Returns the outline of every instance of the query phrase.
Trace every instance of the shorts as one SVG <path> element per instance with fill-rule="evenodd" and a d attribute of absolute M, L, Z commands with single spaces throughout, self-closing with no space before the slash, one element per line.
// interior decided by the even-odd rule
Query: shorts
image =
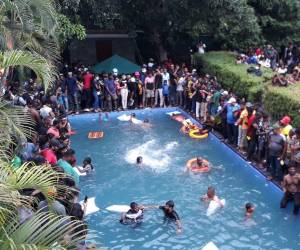
<path fill-rule="evenodd" d="M 154 96 L 154 90 L 148 90 L 147 88 L 146 93 L 146 97 L 149 98 L 154 98 L 155 94 Z"/>

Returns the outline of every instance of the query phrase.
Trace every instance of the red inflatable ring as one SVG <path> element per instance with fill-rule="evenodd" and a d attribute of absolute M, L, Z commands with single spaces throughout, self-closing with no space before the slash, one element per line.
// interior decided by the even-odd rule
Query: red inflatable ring
<path fill-rule="evenodd" d="M 197 158 L 193 158 L 191 159 L 187 162 L 186 167 L 187 169 L 194 173 L 206 173 L 210 171 L 211 169 L 210 164 L 207 160 L 203 159 L 202 160 L 202 166 L 200 167 L 197 166 Z"/>

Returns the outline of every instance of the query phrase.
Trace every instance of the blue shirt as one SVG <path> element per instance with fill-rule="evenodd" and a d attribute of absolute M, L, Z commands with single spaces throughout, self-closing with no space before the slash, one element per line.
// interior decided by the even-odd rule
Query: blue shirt
<path fill-rule="evenodd" d="M 68 92 L 68 93 L 73 94 L 77 92 L 78 90 L 77 82 L 75 78 L 73 77 L 67 77 L 65 81 Z"/>
<path fill-rule="evenodd" d="M 238 110 L 239 110 L 240 106 L 237 104 L 236 104 L 233 106 L 229 104 L 228 103 L 226 107 L 227 111 L 227 124 L 233 124 L 237 121 L 237 117 L 234 116 L 234 112 Z"/>
<path fill-rule="evenodd" d="M 162 87 L 163 87 L 163 91 L 162 89 L 163 95 L 167 95 L 165 96 L 169 95 L 169 88 L 168 84 L 164 83 Z"/>
<path fill-rule="evenodd" d="M 111 94 L 115 94 L 116 92 L 116 88 L 114 80 L 107 80 L 104 82 L 106 89 L 108 89 Z"/>

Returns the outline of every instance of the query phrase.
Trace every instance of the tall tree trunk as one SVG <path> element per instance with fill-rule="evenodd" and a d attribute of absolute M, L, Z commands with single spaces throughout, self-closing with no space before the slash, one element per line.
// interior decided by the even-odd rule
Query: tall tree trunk
<path fill-rule="evenodd" d="M 158 59 L 159 57 L 160 62 L 162 62 L 166 60 L 167 60 L 167 50 L 166 50 L 162 41 L 159 33 L 155 30 L 154 29 L 153 34 L 154 42 L 156 46 L 158 54 Z"/>

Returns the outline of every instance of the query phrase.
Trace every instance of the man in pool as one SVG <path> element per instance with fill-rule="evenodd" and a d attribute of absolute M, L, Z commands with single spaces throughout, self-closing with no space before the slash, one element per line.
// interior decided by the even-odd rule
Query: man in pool
<path fill-rule="evenodd" d="M 282 208 L 286 208 L 288 202 L 292 200 L 294 201 L 294 207 L 293 211 L 294 215 L 298 215 L 300 206 L 300 191 L 299 187 L 300 181 L 300 174 L 297 173 L 296 168 L 295 166 L 291 165 L 288 170 L 288 174 L 284 177 L 283 182 L 283 186 L 284 196 L 281 201 L 280 206 Z"/>
<path fill-rule="evenodd" d="M 154 208 L 158 208 L 162 210 L 164 213 L 165 219 L 169 219 L 170 220 L 175 221 L 177 228 L 176 232 L 179 233 L 183 232 L 182 231 L 182 226 L 181 221 L 178 214 L 177 213 L 174 209 L 175 204 L 174 203 L 172 200 L 168 200 L 164 206 L 154 206 Z"/>
<path fill-rule="evenodd" d="M 127 212 L 122 214 L 121 216 L 120 223 L 126 224 L 127 223 L 133 222 L 134 223 L 139 223 L 141 222 L 143 218 L 143 214 L 144 208 L 143 206 L 139 205 L 135 202 L 131 202 L 130 207 L 130 208 Z"/>
<path fill-rule="evenodd" d="M 201 200 L 206 202 L 213 201 L 217 202 L 221 207 L 224 207 L 223 203 L 221 201 L 215 193 L 215 189 L 212 187 L 208 187 L 207 192 L 206 194 L 201 197 Z"/>
<path fill-rule="evenodd" d="M 198 168 L 206 167 L 205 166 L 203 160 L 201 157 L 197 157 L 196 166 Z"/>
<path fill-rule="evenodd" d="M 248 220 L 246 219 L 251 219 L 253 215 L 255 208 L 253 205 L 253 204 L 248 202 L 247 204 L 246 202 L 245 208 L 246 212 L 245 213 L 245 219 Z"/>
<path fill-rule="evenodd" d="M 142 156 L 138 156 L 136 160 L 136 164 L 141 165 L 143 162 L 143 157 Z"/>

